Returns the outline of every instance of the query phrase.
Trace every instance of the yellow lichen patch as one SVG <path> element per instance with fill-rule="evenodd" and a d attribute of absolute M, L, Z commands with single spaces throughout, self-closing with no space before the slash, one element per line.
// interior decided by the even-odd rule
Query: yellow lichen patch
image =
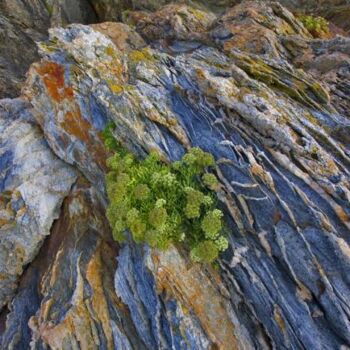
<path fill-rule="evenodd" d="M 133 50 L 129 52 L 128 56 L 130 60 L 134 63 L 137 63 L 141 61 L 145 62 L 146 61 L 152 61 L 153 59 L 153 57 L 149 49 L 147 48 L 145 48 L 141 50 Z"/>
<path fill-rule="evenodd" d="M 207 17 L 207 13 L 194 8 L 190 8 L 189 6 L 188 11 L 200 22 L 204 22 Z"/>
<path fill-rule="evenodd" d="M 113 78 L 111 79 L 107 79 L 108 86 L 110 87 L 111 91 L 115 94 L 121 94 L 121 93 L 134 90 L 134 88 L 133 86 L 126 83 L 121 83 L 115 79 Z"/>
<path fill-rule="evenodd" d="M 110 87 L 113 93 L 119 94 L 123 92 L 124 90 L 124 89 L 121 85 L 115 84 L 111 84 Z"/>
<path fill-rule="evenodd" d="M 317 118 L 312 115 L 311 113 L 307 113 L 305 116 L 307 120 L 315 126 L 318 126 L 316 127 L 320 126 L 320 123 Z"/>
<path fill-rule="evenodd" d="M 330 101 L 330 96 L 329 94 L 322 85 L 318 82 L 315 82 L 311 84 L 311 90 L 318 98 L 326 103 L 329 103 Z"/>
<path fill-rule="evenodd" d="M 234 334 L 235 327 L 230 318 L 223 303 L 223 297 L 218 288 L 218 284 L 223 290 L 224 288 L 220 278 L 213 268 L 206 274 L 200 265 L 192 265 L 188 266 L 186 261 L 174 247 L 170 247 L 167 251 L 153 251 L 152 256 L 152 260 L 150 268 L 155 275 L 158 292 L 165 292 L 171 297 L 175 297 L 180 304 L 182 309 L 187 309 L 194 313 L 199 320 L 203 329 L 211 341 L 214 348 L 225 350 L 233 350 L 238 348 L 237 340 Z M 210 278 L 209 273 L 212 275 Z"/>
<path fill-rule="evenodd" d="M 106 54 L 113 57 L 115 54 L 116 53 L 113 47 L 109 45 L 110 46 L 107 46 L 105 50 Z"/>
<path fill-rule="evenodd" d="M 309 151 L 311 157 L 316 157 L 317 160 L 300 159 L 300 161 L 305 167 L 305 168 L 309 169 L 309 172 L 319 176 L 320 177 L 328 177 L 339 174 L 339 169 L 336 164 L 334 160 L 327 155 L 323 150 L 316 145 L 313 145 Z"/>

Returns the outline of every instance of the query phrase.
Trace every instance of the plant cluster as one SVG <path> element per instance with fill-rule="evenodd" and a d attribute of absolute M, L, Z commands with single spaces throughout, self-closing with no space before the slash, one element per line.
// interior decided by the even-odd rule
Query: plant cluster
<path fill-rule="evenodd" d="M 310 33 L 310 34 L 316 38 L 322 38 L 328 35 L 330 30 L 329 27 L 329 23 L 325 18 L 321 17 L 316 17 L 309 15 L 300 15 L 298 18 L 303 24 L 305 27 Z"/>
<path fill-rule="evenodd" d="M 113 125 L 109 125 L 105 131 L 104 136 L 106 146 L 115 153 L 107 160 L 109 171 L 106 177 L 107 188 L 110 204 L 107 210 L 107 215 L 113 231 L 114 238 L 119 241 L 124 241 L 127 229 L 137 243 L 146 242 L 151 246 L 162 250 L 167 249 L 170 244 L 182 242 L 190 249 L 190 258 L 196 262 L 213 262 L 218 256 L 219 252 L 227 249 L 229 243 L 223 234 L 222 218 L 223 214 L 216 206 L 216 198 L 215 191 L 219 185 L 216 176 L 208 171 L 215 163 L 213 156 L 198 148 L 192 148 L 185 154 L 181 160 L 168 164 L 161 161 L 157 153 L 152 152 L 143 160 L 137 159 L 134 155 L 118 145 L 111 132 Z"/>

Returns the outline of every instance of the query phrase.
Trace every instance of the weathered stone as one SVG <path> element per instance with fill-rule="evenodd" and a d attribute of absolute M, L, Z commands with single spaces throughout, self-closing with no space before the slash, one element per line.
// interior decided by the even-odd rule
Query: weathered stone
<path fill-rule="evenodd" d="M 94 8 L 101 22 L 102 21 L 113 21 L 122 20 L 129 11 L 154 11 L 171 4 L 177 4 L 181 5 L 185 4 L 193 6 L 197 9 L 206 11 L 210 10 L 219 13 L 223 11 L 225 7 L 232 6 L 234 2 L 233 0 L 220 0 L 218 1 L 212 0 L 150 0 L 88 0 Z"/>
<path fill-rule="evenodd" d="M 44 40 L 47 36 L 47 29 L 52 26 L 59 26 L 74 22 L 91 23 L 98 21 L 92 8 L 86 0 L 76 0 L 72 1 L 60 0 L 33 0 L 29 1 L 21 0 L 2 0 L 0 3 L 0 98 L 19 96 L 22 85 L 27 71 L 31 63 L 38 60 L 39 56 L 37 52 L 36 41 Z"/>
<path fill-rule="evenodd" d="M 266 3 L 253 1 L 246 1 L 229 10 L 222 16 L 220 21 L 222 24 L 214 28 L 211 35 L 216 42 L 223 46 L 224 50 L 229 51 L 232 49 L 238 49 L 257 54 L 277 58 L 284 54 L 285 50 L 279 39 L 282 36 L 298 35 L 307 38 L 311 36 L 302 25 L 294 17 L 289 11 L 277 3 L 272 3 L 271 6 L 266 6 Z"/>
<path fill-rule="evenodd" d="M 18 96 L 26 73 L 31 63 L 39 59 L 34 40 L 31 34 L 28 34 L 19 27 L 10 22 L 7 18 L 0 14 L 0 98 L 9 97 L 13 97 Z M 43 40 L 44 36 L 39 34 L 36 38 Z M 26 51 L 19 55 L 19 48 Z"/>
<path fill-rule="evenodd" d="M 242 1 L 226 0 L 216 1 L 212 0 L 180 1 L 160 0 L 162 1 L 146 0 L 76 0 L 72 1 L 62 0 L 31 0 L 30 2 L 22 0 L 1 0 L 0 5 L 0 97 L 14 97 L 19 95 L 25 73 L 28 69 L 30 64 L 38 59 L 35 42 L 42 40 L 46 37 L 48 28 L 65 25 L 72 23 L 94 23 L 98 21 L 118 21 L 128 18 L 130 10 L 140 10 L 153 11 L 158 10 L 165 5 L 170 6 L 158 14 L 161 27 L 146 25 L 147 36 L 156 35 L 158 31 L 164 36 L 171 36 L 172 31 L 166 35 L 169 25 L 183 26 L 182 35 L 187 32 L 187 38 L 199 36 L 195 29 L 206 26 L 212 15 L 201 12 L 210 10 L 216 13 L 220 13 L 227 7 Z M 326 17 L 338 26 L 344 28 L 344 33 L 350 30 L 347 19 L 349 15 L 350 7 L 348 0 L 326 2 L 317 0 L 313 1 L 289 1 L 279 0 L 282 4 L 294 11 L 316 12 Z M 269 40 L 274 40 L 269 29 L 262 27 L 251 26 L 243 21 L 240 26 L 236 25 L 232 32 L 238 37 L 230 42 L 243 46 L 248 43 L 240 40 L 242 32 L 250 32 L 250 40 L 255 41 L 256 45 L 260 42 L 262 50 Z M 173 14 L 173 5 L 168 5 L 172 2 L 180 3 L 174 7 L 182 8 L 178 14 Z M 186 14 L 186 7 L 182 6 L 185 2 L 196 7 Z M 265 12 L 270 7 L 261 2 L 259 11 Z M 151 15 L 144 14 L 138 16 L 144 20 Z M 332 32 L 342 32 L 332 25 Z M 182 25 L 183 19 L 187 24 L 187 28 Z M 145 21 L 137 21 L 139 25 Z M 152 19 L 153 23 L 158 22 Z"/>
<path fill-rule="evenodd" d="M 148 47 L 133 30 L 123 25 L 106 24 L 92 27 L 76 25 L 50 30 L 50 41 L 40 44 L 42 60 L 31 67 L 24 91 L 33 108 L 31 123 L 39 125 L 52 151 L 79 174 L 79 180 L 65 200 L 46 246 L 41 252 L 51 264 L 35 274 L 36 262 L 30 267 L 12 304 L 2 342 L 4 347 L 27 346 L 31 338 L 33 348 L 41 349 L 47 346 L 54 349 L 86 348 L 187 349 L 255 349 L 278 348 L 337 349 L 350 347 L 350 284 L 348 274 L 350 263 L 349 233 L 350 225 L 349 143 L 346 132 L 350 127 L 347 107 L 349 91 L 348 60 L 348 39 L 313 40 L 291 13 L 276 4 L 263 7 L 258 3 L 248 2 L 228 11 L 221 17 L 208 16 L 204 26 L 192 17 L 193 9 L 184 6 L 172 5 L 167 7 L 174 17 L 167 17 L 163 9 L 154 14 L 131 13 L 137 31 L 148 41 Z M 132 151 L 141 156 L 156 148 L 165 159 L 178 160 L 190 146 L 197 146 L 213 154 L 217 162 L 216 172 L 221 184 L 217 194 L 225 216 L 230 247 L 218 260 L 217 268 L 194 264 L 187 257 L 186 247 L 177 247 L 161 252 L 129 242 L 119 248 L 110 242 L 110 234 L 104 212 L 106 203 L 104 179 L 106 153 L 100 135 L 107 121 L 115 121 L 115 138 Z M 14 215 L 6 204 L 0 214 L 0 220 L 13 220 Z M 20 307 L 29 298 L 33 298 L 33 308 Z M 235 26 L 249 28 L 246 33 L 235 30 Z M 267 41 L 262 45 L 253 35 Z M 130 38 L 138 38 L 135 45 Z"/>
<path fill-rule="evenodd" d="M 109 38 L 118 49 L 124 52 L 140 49 L 146 46 L 145 42 L 138 33 L 133 30 L 127 25 L 123 23 L 109 22 L 103 22 L 105 23 L 92 24 L 91 27 L 95 30 L 103 34 Z"/>
<path fill-rule="evenodd" d="M 164 39 L 169 40 L 181 40 L 185 41 L 198 40 L 203 40 L 207 31 L 213 24 L 216 19 L 215 15 L 209 12 L 205 12 L 182 4 L 172 4 L 164 7 L 153 13 L 145 12 L 130 12 L 125 18 L 126 22 L 135 26 L 142 36 L 149 41 Z"/>
<path fill-rule="evenodd" d="M 117 252 L 117 246 L 111 241 L 108 224 L 104 214 L 104 206 L 97 191 L 85 180 L 79 179 L 62 206 L 60 218 L 53 225 L 51 234 L 37 258 L 25 274 L 19 292 L 11 304 L 11 311 L 7 318 L 7 330 L 3 336 L 3 348 L 26 349 L 30 340 L 33 349 L 40 349 L 47 346 L 51 349 L 70 349 L 78 346 L 84 349 L 113 349 L 124 340 L 122 349 L 145 349 L 143 343 L 137 336 L 127 308 L 120 301 L 114 293 L 113 276 L 116 266 L 115 256 Z M 25 306 L 29 298 L 33 300 L 33 307 Z"/>
<path fill-rule="evenodd" d="M 231 312 L 223 303 L 225 288 L 220 281 L 220 277 L 211 269 L 203 270 L 200 265 L 193 265 L 173 247 L 167 252 L 161 252 L 128 245 L 123 248 L 118 257 L 118 266 L 115 278 L 115 286 L 117 294 L 129 307 L 133 321 L 138 325 L 137 331 L 148 349 L 170 348 L 183 349 L 202 349 L 207 348 L 234 349 L 238 347 L 234 322 Z"/>
<path fill-rule="evenodd" d="M 62 201 L 69 191 L 76 178 L 76 172 L 56 157 L 49 148 L 39 128 L 33 124 L 33 120 L 28 103 L 20 99 L 16 100 L 3 100 L 0 104 L 0 169 L 1 173 L 0 180 L 0 309 L 11 299 L 16 289 L 17 281 L 25 266 L 33 260 L 45 238 L 49 233 L 54 220 L 58 218 Z"/>
<path fill-rule="evenodd" d="M 349 21 L 350 11 L 350 0 L 298 0 L 292 1 L 284 0 L 280 0 L 280 3 L 285 6 L 289 7 L 293 10 L 298 12 L 302 12 L 311 13 L 316 15 L 320 15 L 326 18 L 333 23 L 339 27 L 344 29 L 349 35 L 350 31 L 350 25 Z"/>
<path fill-rule="evenodd" d="M 291 60 L 296 67 L 301 67 L 318 79 L 326 83 L 332 98 L 332 102 L 336 107 L 338 112 L 346 118 L 350 118 L 350 101 L 348 93 L 349 89 L 350 65 L 350 39 L 346 37 L 338 37 L 327 41 L 320 40 L 314 41 L 306 41 L 299 38 L 284 38 L 283 43 L 291 55 Z M 347 123 L 343 121 L 339 115 L 337 121 L 330 124 L 329 127 L 334 136 L 337 136 L 333 132 L 340 129 L 344 131 L 347 130 Z M 343 139 L 346 145 L 349 146 L 349 139 L 344 135 Z"/>

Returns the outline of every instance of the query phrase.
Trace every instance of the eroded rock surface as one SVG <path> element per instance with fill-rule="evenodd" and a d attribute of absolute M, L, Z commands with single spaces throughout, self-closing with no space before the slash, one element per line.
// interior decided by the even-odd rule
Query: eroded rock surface
<path fill-rule="evenodd" d="M 163 22 L 170 18 L 172 22 L 177 21 L 180 26 L 183 17 L 189 16 L 186 11 L 191 12 L 192 20 L 186 22 L 190 25 L 184 30 L 194 33 L 193 26 L 199 23 L 205 27 L 212 14 L 200 13 L 211 11 L 221 15 L 227 7 L 243 2 L 239 0 L 204 1 L 200 0 L 188 1 L 177 1 L 163 0 L 159 1 L 149 0 L 35 0 L 28 1 L 22 0 L 0 0 L 0 98 L 19 96 L 27 71 L 31 63 L 39 59 L 35 42 L 46 39 L 48 28 L 66 25 L 70 23 L 90 23 L 110 21 L 120 21 L 129 17 L 130 11 L 145 11 L 143 19 L 152 16 L 149 11 L 155 11 L 166 5 L 170 6 L 162 9 L 157 15 L 163 17 Z M 312 13 L 324 16 L 346 33 L 350 31 L 349 23 L 350 5 L 348 0 L 330 1 L 288 1 L 280 0 L 279 2 L 293 11 Z M 180 7 L 185 4 L 191 4 L 196 8 L 183 7 L 183 15 L 179 13 L 172 19 L 171 3 L 178 3 Z M 262 2 L 261 10 L 264 11 L 270 8 Z M 237 26 L 235 31 L 247 30 L 247 28 Z M 151 30 L 156 31 L 164 28 L 164 24 Z M 183 35 L 183 31 L 177 30 L 177 35 Z M 138 15 L 138 26 L 141 22 Z M 259 28 L 268 33 L 267 29 Z M 335 32 L 340 31 L 335 27 Z M 250 32 L 254 37 L 254 31 Z"/>
<path fill-rule="evenodd" d="M 23 272 L 23 267 L 33 260 L 46 236 L 50 234 L 51 227 L 55 219 L 59 218 L 60 208 L 63 200 L 68 193 L 76 178 L 76 171 L 56 157 L 48 146 L 40 129 L 34 123 L 28 103 L 22 100 L 2 100 L 0 104 L 0 156 L 1 162 L 0 193 L 0 309 L 10 301 L 15 291 L 18 278 Z"/>
<path fill-rule="evenodd" d="M 350 346 L 350 246 L 350 197 L 349 109 L 349 38 L 340 37 L 329 40 L 313 40 L 291 13 L 276 3 L 268 5 L 250 1 L 229 9 L 221 16 L 180 5 L 169 5 L 155 13 L 135 12 L 127 16 L 139 34 L 125 24 L 74 25 L 50 30 L 50 40 L 40 44 L 41 61 L 32 65 L 23 92 L 25 100 L 6 101 L 5 128 L 14 123 L 25 124 L 39 133 L 51 158 L 60 163 L 59 169 L 50 163 L 50 182 L 39 193 L 50 193 L 71 178 L 68 189 L 58 191 L 54 210 L 44 224 L 51 234 L 37 258 L 23 275 L 18 292 L 10 304 L 2 340 L 3 348 L 26 348 L 31 340 L 32 348 L 151 349 L 265 349 L 269 348 L 308 349 L 345 349 Z M 177 160 L 190 146 L 198 146 L 213 154 L 217 161 L 216 171 L 221 183 L 218 195 L 229 231 L 230 247 L 219 259 L 217 268 L 191 263 L 183 246 L 162 252 L 128 242 L 120 246 L 111 242 L 108 224 L 104 213 L 107 201 L 104 186 L 106 152 L 100 135 L 108 120 L 115 122 L 115 138 L 140 156 L 155 148 L 168 160 Z M 1 171 L 1 182 L 10 187 L 23 186 L 26 178 L 6 173 L 17 168 L 12 160 Z M 7 132 L 3 148 L 12 152 L 19 147 L 13 132 Z M 16 237 L 26 233 L 27 227 L 18 226 Z M 25 152 L 20 164 L 26 164 L 25 159 L 37 159 Z M 30 307 L 22 307 L 27 299 L 34 300 Z M 10 293 L 5 288 L 0 285 L 0 293 Z M 60 214 L 56 222 L 52 221 L 60 208 Z M 19 266 L 26 264 L 17 256 Z M 36 253 L 41 243 L 36 242 Z"/>
<path fill-rule="evenodd" d="M 87 0 L 75 0 L 71 1 L 61 0 L 0 0 L 0 98 L 9 97 L 15 97 L 19 96 L 25 78 L 25 74 L 31 64 L 39 59 L 36 42 L 47 39 L 47 30 L 52 26 L 61 26 L 70 23 L 93 23 L 97 21 L 97 16 Z"/>

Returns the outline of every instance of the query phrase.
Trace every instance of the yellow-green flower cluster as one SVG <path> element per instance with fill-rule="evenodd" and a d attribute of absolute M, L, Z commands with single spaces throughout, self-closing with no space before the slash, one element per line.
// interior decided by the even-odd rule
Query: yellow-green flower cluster
<path fill-rule="evenodd" d="M 214 174 L 209 173 L 205 173 L 202 177 L 203 183 L 210 189 L 214 191 L 216 191 L 218 188 L 219 184 L 218 180 Z"/>
<path fill-rule="evenodd" d="M 110 202 L 107 213 L 113 232 L 114 238 L 119 241 L 125 240 L 128 230 L 136 243 L 147 242 L 150 246 L 162 249 L 168 248 L 170 244 L 182 243 L 189 248 L 192 260 L 196 262 L 213 262 L 218 256 L 219 252 L 228 248 L 228 242 L 222 232 L 222 220 L 223 214 L 216 206 L 215 192 L 220 184 L 215 176 L 207 171 L 216 164 L 213 156 L 198 148 L 192 148 L 181 160 L 169 165 L 161 162 L 156 153 L 151 153 L 145 160 L 138 160 L 133 155 L 117 145 L 110 139 L 114 133 L 110 130 L 105 132 L 107 138 L 106 145 L 115 152 L 112 157 L 108 159 L 109 172 L 106 177 L 108 195 Z"/>
<path fill-rule="evenodd" d="M 223 215 L 223 214 L 220 210 L 216 209 L 214 209 L 214 210 L 207 213 L 204 218 L 201 224 L 201 226 L 204 232 L 207 239 L 215 240 L 219 235 L 222 228 L 222 223 L 221 219 Z"/>

